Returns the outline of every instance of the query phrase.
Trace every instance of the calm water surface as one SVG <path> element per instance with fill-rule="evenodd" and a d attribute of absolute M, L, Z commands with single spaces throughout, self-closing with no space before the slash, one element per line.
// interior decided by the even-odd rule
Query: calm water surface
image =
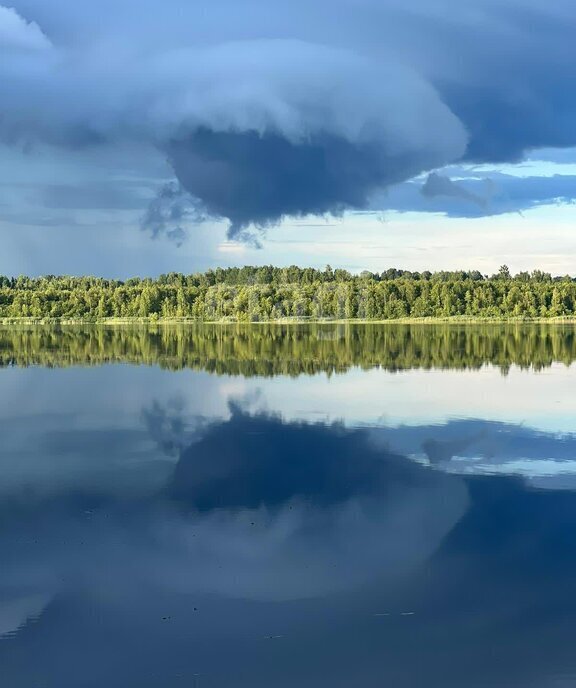
<path fill-rule="evenodd" d="M 576 334 L 574 326 L 254 326 L 127 328 L 5 328 L 0 331 L 0 675 L 6 688 L 255 688 L 288 687 L 565 688 L 576 685 Z"/>

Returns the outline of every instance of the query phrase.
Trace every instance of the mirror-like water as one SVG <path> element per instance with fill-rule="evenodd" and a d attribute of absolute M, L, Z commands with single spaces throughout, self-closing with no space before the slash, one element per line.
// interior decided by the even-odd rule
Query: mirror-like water
<path fill-rule="evenodd" d="M 378 325 L 200 326 L 145 328 L 0 328 L 0 677 L 8 688 L 220 688 L 319 687 L 557 688 L 576 685 L 573 639 L 576 629 L 576 330 L 574 326 L 386 326 Z"/>

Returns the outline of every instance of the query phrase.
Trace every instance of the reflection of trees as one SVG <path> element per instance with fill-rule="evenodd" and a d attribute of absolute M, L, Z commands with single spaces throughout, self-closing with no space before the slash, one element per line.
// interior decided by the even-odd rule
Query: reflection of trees
<path fill-rule="evenodd" d="M 376 324 L 240 325 L 195 325 L 109 327 L 103 326 L 40 326 L 0 328 L 0 366 L 43 365 L 47 366 L 96 365 L 107 363 L 126 363 L 155 365 L 174 370 L 189 368 L 224 374 L 252 376 L 291 375 L 343 372 L 353 366 L 368 368 L 379 367 L 392 371 L 414 368 L 435 368 L 474 369 L 486 364 L 493 364 L 505 370 L 512 365 L 535 369 L 545 368 L 555 362 L 570 364 L 576 359 L 576 331 L 572 326 L 528 325 L 380 325 Z"/>

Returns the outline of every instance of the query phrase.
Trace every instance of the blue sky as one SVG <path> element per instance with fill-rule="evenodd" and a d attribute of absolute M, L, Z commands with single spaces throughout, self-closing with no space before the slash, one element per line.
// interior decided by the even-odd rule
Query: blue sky
<path fill-rule="evenodd" d="M 142 0 L 137 17 L 129 0 L 102 0 L 98 5 L 82 0 L 12 0 L 10 8 L 0 6 L 0 227 L 3 239 L 0 274 L 85 273 L 118 276 L 204 269 L 218 265 L 275 263 L 323 266 L 327 263 L 352 270 L 477 268 L 488 274 L 506 262 L 513 271 L 540 268 L 559 274 L 575 273 L 574 202 L 576 195 L 576 51 L 571 30 L 576 10 L 569 0 L 548 5 L 541 0 L 343 0 L 282 3 L 259 0 L 200 2 Z"/>

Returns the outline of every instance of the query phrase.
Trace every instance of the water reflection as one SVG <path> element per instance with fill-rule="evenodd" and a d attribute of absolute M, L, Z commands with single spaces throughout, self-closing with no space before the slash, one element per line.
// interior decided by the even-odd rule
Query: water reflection
<path fill-rule="evenodd" d="M 167 491 L 170 498 L 192 509 L 193 535 L 189 531 L 190 521 L 170 523 L 166 535 L 189 560 L 190 566 L 183 567 L 189 584 L 197 577 L 201 588 L 244 597 L 278 600 L 320 596 L 365 582 L 376 576 L 397 577 L 429 556 L 466 509 L 466 492 L 461 480 L 427 470 L 397 454 L 370 445 L 368 431 L 348 431 L 341 426 L 286 422 L 266 415 L 251 416 L 235 408 L 229 421 L 211 426 L 200 440 L 183 451 Z"/>
<path fill-rule="evenodd" d="M 542 390 L 572 385 L 568 370 L 553 368 L 555 377 L 529 370 L 506 377 L 479 372 L 395 373 L 356 370 L 338 377 L 349 382 L 341 396 L 328 375 L 287 381 L 279 377 L 249 385 L 240 378 L 233 380 L 238 400 L 229 402 L 230 379 L 188 371 L 175 374 L 154 368 L 121 365 L 71 369 L 15 368 L 2 371 L 3 394 L 0 403 L 0 676 L 8 688 L 175 688 L 332 687 L 545 688 L 574 685 L 576 670 L 572 641 L 576 628 L 576 550 L 572 545 L 576 522 L 576 433 L 553 429 L 562 410 L 549 396 L 537 400 L 547 415 L 540 424 L 476 415 L 477 410 L 516 399 L 523 414 L 525 380 Z M 350 422 L 310 422 L 284 411 L 306 402 L 286 392 L 310 397 L 320 412 L 339 404 L 343 413 L 361 395 L 383 421 L 353 428 Z M 397 424 L 386 421 L 401 401 L 408 408 L 417 406 L 433 383 L 446 398 L 448 378 L 458 393 L 441 422 L 430 422 L 413 413 Z M 303 355 L 314 371 L 325 364 L 310 330 Z M 71 345 L 54 334 L 52 363 L 72 362 Z M 479 408 L 470 392 L 471 379 L 486 379 L 487 405 Z M 561 337 L 550 351 L 554 360 L 573 346 Z M 75 362 L 100 362 L 92 343 Z M 238 345 L 223 343 L 217 359 L 229 366 L 228 350 Z M 265 350 L 264 342 L 248 359 L 253 371 Z M 346 348 L 348 341 L 321 336 L 318 342 Z M 28 363 L 45 350 L 35 344 L 26 352 Z M 340 358 L 358 363 L 353 345 Z M 274 351 L 274 338 L 267 360 L 285 365 Z M 442 353 L 435 361 L 457 361 L 457 354 Z M 544 328 L 534 341 L 552 341 Z M 514 362 L 522 362 L 522 334 Z M 164 331 L 142 338 L 145 347 Z M 465 347 L 473 340 L 450 334 Z M 403 399 L 391 380 L 404 384 Z M 381 361 L 389 349 L 374 348 Z M 413 362 L 433 360 L 414 353 Z M 156 354 L 149 362 L 166 363 Z"/>
<path fill-rule="evenodd" d="M 377 446 L 389 447 L 414 459 L 419 462 L 435 466 L 439 470 L 462 474 L 506 474 L 523 476 L 534 486 L 562 489 L 572 489 L 576 487 L 576 434 L 544 432 L 523 425 L 474 419 L 455 419 L 443 424 L 373 428 L 371 437 Z"/>
<path fill-rule="evenodd" d="M 343 426 L 287 422 L 276 416 L 247 413 L 233 404 L 229 420 L 198 424 L 186 441 L 177 404 L 170 411 L 152 405 L 145 418 L 160 417 L 154 437 L 172 468 L 154 491 L 107 489 L 116 480 L 116 466 L 108 464 L 98 479 L 52 484 L 52 491 L 35 490 L 31 475 L 27 491 L 4 492 L 1 508 L 2 590 L 0 662 L 11 686 L 118 686 L 191 685 L 224 686 L 355 685 L 544 686 L 555 672 L 573 670 L 571 638 L 576 626 L 573 531 L 576 520 L 576 496 L 570 492 L 532 491 L 516 478 L 460 477 L 421 465 L 382 443 L 417 447 L 430 429 L 415 429 L 347 430 Z M 490 442 L 488 430 L 473 423 L 439 431 L 447 449 L 440 460 L 453 461 L 452 450 L 467 451 L 472 445 L 451 438 L 472 433 L 474 442 Z M 110 445 L 103 432 L 84 434 L 89 463 Z M 58 446 L 63 452 L 81 442 L 79 433 L 63 433 Z M 540 438 L 563 453 L 563 442 Z M 516 429 L 528 447 L 529 430 Z M 165 433 L 179 439 L 166 445 Z"/>
<path fill-rule="evenodd" d="M 22 581 L 36 595 L 57 594 L 63 580 L 73 586 L 88 577 L 92 589 L 107 586 L 112 575 L 117 585 L 125 577 L 128 561 L 131 577 L 187 593 L 216 592 L 229 597 L 282 600 L 321 596 L 361 584 L 377 576 L 396 577 L 428 557 L 466 509 L 466 491 L 460 479 L 430 471 L 397 454 L 370 445 L 368 431 L 351 431 L 337 425 L 290 423 L 265 415 L 252 416 L 235 407 L 229 421 L 210 423 L 189 446 L 183 448 L 163 487 L 149 494 L 130 486 L 111 494 L 107 484 L 117 484 L 116 470 L 110 465 L 105 475 L 87 472 L 77 486 L 64 477 L 47 492 L 40 476 L 37 490 L 31 475 L 25 491 L 5 492 L 2 503 L 4 559 L 8 566 L 1 580 L 6 590 L 15 585 L 21 600 Z M 87 459 L 106 449 L 106 439 L 100 448 L 95 433 L 86 433 L 85 439 L 92 444 Z M 76 446 L 80 436 L 73 432 L 59 447 Z M 106 561 L 106 571 L 101 571 L 97 561 Z"/>
<path fill-rule="evenodd" d="M 539 371 L 555 362 L 570 364 L 576 360 L 576 325 L 517 324 L 505 325 L 424 325 L 328 324 L 304 325 L 210 325 L 118 327 L 28 326 L 0 327 L 0 366 L 46 365 L 51 366 L 90 365 L 118 362 L 156 365 L 175 370 L 187 368 L 227 375 L 260 376 L 315 374 L 320 372 L 341 373 L 356 365 L 366 369 L 377 367 L 391 371 L 414 368 L 477 369 L 489 363 L 505 371 L 512 365 Z"/>

